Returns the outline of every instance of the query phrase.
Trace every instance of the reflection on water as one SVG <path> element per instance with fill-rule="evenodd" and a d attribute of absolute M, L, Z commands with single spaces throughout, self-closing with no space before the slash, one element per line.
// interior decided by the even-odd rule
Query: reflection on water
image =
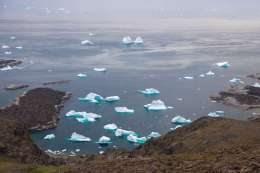
<path fill-rule="evenodd" d="M 134 131 L 142 136 L 146 136 L 154 130 L 163 134 L 169 131 L 173 126 L 170 121 L 176 115 L 182 115 L 193 120 L 206 115 L 210 112 L 220 110 L 225 111 L 225 116 L 241 119 L 247 119 L 249 113 L 235 108 L 214 103 L 209 100 L 209 95 L 229 86 L 228 80 L 234 77 L 240 77 L 246 81 L 244 76 L 257 71 L 260 64 L 259 55 L 260 37 L 258 32 L 228 31 L 195 30 L 181 29 L 162 31 L 143 28 L 139 30 L 132 27 L 121 29 L 117 24 L 104 28 L 99 25 L 86 23 L 77 25 L 72 22 L 57 23 L 22 22 L 14 24 L 13 21 L 3 20 L 0 24 L 0 43 L 9 45 L 13 54 L 9 56 L 4 55 L 4 50 L 0 50 L 1 57 L 23 59 L 23 69 L 4 72 L 0 72 L 0 88 L 11 83 L 22 83 L 29 84 L 33 87 L 41 86 L 42 82 L 69 79 L 71 83 L 52 86 L 56 89 L 73 92 L 73 97 L 66 104 L 60 115 L 61 119 L 58 128 L 38 133 L 33 133 L 32 137 L 42 149 L 60 150 L 64 148 L 71 150 L 80 148 L 82 153 L 96 153 L 102 149 L 95 143 L 73 143 L 66 140 L 74 131 L 89 137 L 95 142 L 103 135 L 111 137 L 113 143 L 110 147 L 114 146 L 131 149 L 135 146 L 122 139 L 116 137 L 111 133 L 104 131 L 103 126 L 109 123 L 115 123 L 121 128 Z M 65 113 L 71 110 L 92 112 L 104 116 L 95 123 L 84 125 L 73 119 L 64 118 Z M 103 103 L 99 105 L 78 102 L 78 97 L 84 96 L 90 92 L 98 93 L 104 97 L 114 95 L 120 96 L 121 100 L 114 104 Z M 175 107 L 163 112 L 148 112 L 144 110 L 143 105 L 150 103 L 155 99 L 162 99 L 167 105 Z M 121 44 L 121 40 L 124 35 L 140 36 L 144 38 L 145 45 L 127 47 Z M 0 89 L 0 105 L 4 106 L 11 102 L 16 96 L 20 95 L 23 91 L 8 92 Z M 114 106 L 127 106 L 136 110 L 133 115 L 125 116 L 117 115 L 114 111 Z M 153 97 L 146 97 L 137 92 L 138 90 L 152 87 L 160 90 L 161 95 Z M 229 61 L 232 66 L 228 69 L 217 69 L 213 64 L 219 61 Z M 44 135 L 54 132 L 56 139 L 49 141 L 43 140 Z M 109 70 L 105 73 L 94 72 L 93 67 L 105 67 Z M 80 46 L 81 40 L 90 40 L 95 44 L 92 46 Z M 210 69 L 217 75 L 200 78 L 200 74 L 208 72 Z M 77 77 L 77 73 L 85 73 L 89 76 L 83 80 Z M 194 76 L 194 80 L 184 80 L 179 78 L 185 76 Z M 13 35 L 17 36 L 16 41 L 8 38 Z M 15 49 L 16 46 L 24 46 L 22 50 Z M 8 31 L 7 25 L 15 26 Z M 90 37 L 89 33 L 96 34 Z"/>

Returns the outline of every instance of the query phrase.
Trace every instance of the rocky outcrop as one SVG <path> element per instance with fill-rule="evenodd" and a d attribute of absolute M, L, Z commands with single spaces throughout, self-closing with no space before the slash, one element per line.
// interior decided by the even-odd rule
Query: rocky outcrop
<path fill-rule="evenodd" d="M 0 68 L 7 67 L 5 66 L 10 66 L 11 67 L 16 66 L 22 63 L 22 61 L 16 60 L 8 60 L 0 59 Z"/>

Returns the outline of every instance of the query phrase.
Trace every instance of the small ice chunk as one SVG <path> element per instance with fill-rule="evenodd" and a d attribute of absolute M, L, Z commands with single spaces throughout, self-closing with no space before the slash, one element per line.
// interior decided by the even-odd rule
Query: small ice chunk
<path fill-rule="evenodd" d="M 224 111 L 214 111 L 216 112 L 211 112 L 207 115 L 210 117 L 219 117 L 224 116 Z"/>
<path fill-rule="evenodd" d="M 97 72 L 106 72 L 107 69 L 105 68 L 94 68 L 93 70 Z"/>
<path fill-rule="evenodd" d="M 50 140 L 55 138 L 56 137 L 55 134 L 49 134 L 45 136 L 44 139 L 46 140 Z"/>
<path fill-rule="evenodd" d="M 214 72 L 210 71 L 209 71 L 205 74 L 208 76 L 214 76 L 216 74 Z"/>
<path fill-rule="evenodd" d="M 205 77 L 205 74 L 200 74 L 200 77 L 203 78 Z"/>
<path fill-rule="evenodd" d="M 102 118 L 102 116 L 98 114 L 92 113 L 87 113 L 86 116 L 92 118 L 97 119 Z"/>
<path fill-rule="evenodd" d="M 88 40 L 83 40 L 82 42 L 81 40 L 81 45 L 94 45 L 94 43 Z"/>
<path fill-rule="evenodd" d="M 260 84 L 258 83 L 256 83 L 252 85 L 253 87 L 260 88 Z"/>
<path fill-rule="evenodd" d="M 195 78 L 191 76 L 186 76 L 182 78 L 189 80 L 193 80 Z"/>
<path fill-rule="evenodd" d="M 134 110 L 133 109 L 129 109 L 126 107 L 115 107 L 115 111 L 118 113 L 129 114 L 133 114 L 134 112 Z"/>
<path fill-rule="evenodd" d="M 11 36 L 10 38 L 11 40 L 15 40 L 17 38 L 15 36 Z"/>
<path fill-rule="evenodd" d="M 87 77 L 87 75 L 82 73 L 79 73 L 77 76 L 81 78 L 83 78 Z"/>
<path fill-rule="evenodd" d="M 14 68 L 8 65 L 6 67 L 0 68 L 1 71 L 9 71 L 14 69 Z"/>
<path fill-rule="evenodd" d="M 81 123 L 95 122 L 96 120 L 93 118 L 89 117 L 85 116 L 87 117 L 82 117 L 76 118 L 77 121 Z"/>
<path fill-rule="evenodd" d="M 113 123 L 111 124 L 104 125 L 104 128 L 105 130 L 114 131 L 118 128 L 116 124 Z"/>
<path fill-rule="evenodd" d="M 187 119 L 181 116 L 177 116 L 175 117 L 170 121 L 174 124 L 179 124 L 177 125 L 184 124 L 188 124 L 192 122 L 190 119 Z"/>
<path fill-rule="evenodd" d="M 149 139 L 153 138 L 157 138 L 161 136 L 161 134 L 157 132 L 151 132 L 148 136 L 147 138 Z"/>
<path fill-rule="evenodd" d="M 2 45 L 2 49 L 8 49 L 11 48 L 7 45 Z"/>
<path fill-rule="evenodd" d="M 79 152 L 80 152 L 80 149 L 77 149 L 74 151 Z"/>
<path fill-rule="evenodd" d="M 90 36 L 94 36 L 96 34 L 92 33 L 87 34 Z"/>
<path fill-rule="evenodd" d="M 16 49 L 20 50 L 24 48 L 22 46 L 18 46 L 17 45 Z"/>
<path fill-rule="evenodd" d="M 168 108 L 163 101 L 159 100 L 153 100 L 152 103 L 145 105 L 144 104 L 144 108 L 145 108 L 150 111 L 156 111 L 167 110 Z"/>
<path fill-rule="evenodd" d="M 92 140 L 88 137 L 84 137 L 86 136 L 79 134 L 75 132 L 74 131 L 69 139 L 70 141 L 79 142 L 88 142 Z"/>
<path fill-rule="evenodd" d="M 97 119 L 101 118 L 102 116 L 98 114 L 93 113 L 81 112 L 77 112 L 73 110 L 72 110 L 68 112 L 67 112 L 65 116 L 68 117 L 76 118 L 76 120 L 82 123 L 90 122 L 94 122 Z"/>
<path fill-rule="evenodd" d="M 106 136 L 103 136 L 99 138 L 98 142 L 95 142 L 102 145 L 104 145 L 111 144 L 112 143 L 110 138 Z"/>
<path fill-rule="evenodd" d="M 13 53 L 10 51 L 5 51 L 4 54 L 7 55 L 11 55 Z"/>
<path fill-rule="evenodd" d="M 122 129 L 118 128 L 119 129 L 116 129 L 115 133 L 114 133 L 116 137 L 121 137 L 131 135 L 129 134 L 136 135 L 136 133 L 135 132 Z"/>
<path fill-rule="evenodd" d="M 143 44 L 144 42 L 142 37 L 138 36 L 138 38 L 137 36 L 134 42 L 136 44 Z"/>
<path fill-rule="evenodd" d="M 128 45 L 133 44 L 133 41 L 131 37 L 129 36 L 125 36 L 127 37 L 123 37 L 122 42 L 123 44 Z"/>
<path fill-rule="evenodd" d="M 130 142 L 136 143 L 139 144 L 144 144 L 147 140 L 147 138 L 145 137 L 139 137 L 136 135 L 131 134 L 127 136 L 127 140 Z"/>
<path fill-rule="evenodd" d="M 170 129 L 173 131 L 177 129 L 182 127 L 182 125 L 177 125 L 173 128 Z"/>
<path fill-rule="evenodd" d="M 229 63 L 230 62 L 220 62 L 216 63 L 216 66 L 224 68 L 227 68 L 231 66 Z"/>
<path fill-rule="evenodd" d="M 140 90 L 140 92 L 146 95 L 156 95 L 160 94 L 160 91 L 156 89 L 152 88 L 146 88 L 148 89 Z"/>
<path fill-rule="evenodd" d="M 104 151 L 99 151 L 100 156 L 101 155 L 104 154 Z"/>
<path fill-rule="evenodd" d="M 229 80 L 229 82 L 235 85 L 244 84 L 244 83 L 241 79 L 237 78 L 232 78 L 234 79 Z"/>
<path fill-rule="evenodd" d="M 120 97 L 118 96 L 108 96 L 110 97 L 106 97 L 105 100 L 105 101 L 110 102 L 115 102 L 120 100 Z"/>
<path fill-rule="evenodd" d="M 83 117 L 84 114 L 85 116 L 86 112 L 77 112 L 74 110 L 70 110 L 72 111 L 67 112 L 65 116 L 68 117 L 78 118 Z"/>
<path fill-rule="evenodd" d="M 91 103 L 101 103 L 104 99 L 101 95 L 94 93 L 90 92 L 92 93 L 90 93 L 84 97 L 79 97 L 79 100 L 82 101 L 87 101 Z"/>

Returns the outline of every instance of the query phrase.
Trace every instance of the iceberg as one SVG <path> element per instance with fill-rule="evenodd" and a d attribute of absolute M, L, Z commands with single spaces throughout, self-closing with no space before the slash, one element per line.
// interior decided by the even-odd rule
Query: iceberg
<path fill-rule="evenodd" d="M 15 36 L 11 36 L 10 38 L 11 40 L 15 40 L 17 38 Z"/>
<path fill-rule="evenodd" d="M 94 43 L 88 40 L 83 40 L 82 42 L 81 40 L 81 45 L 94 45 Z"/>
<path fill-rule="evenodd" d="M 157 138 L 161 136 L 161 134 L 157 132 L 151 132 L 148 136 L 147 138 L 149 139 L 153 138 Z"/>
<path fill-rule="evenodd" d="M 122 129 L 119 128 L 117 129 L 116 130 L 114 133 L 116 137 L 122 137 L 130 135 L 130 134 L 135 135 L 137 134 L 135 132 Z"/>
<path fill-rule="evenodd" d="M 129 109 L 126 107 L 115 107 L 115 111 L 118 113 L 127 114 L 133 114 L 134 112 L 134 110 L 133 109 Z"/>
<path fill-rule="evenodd" d="M 148 88 L 144 90 L 140 90 L 141 93 L 147 95 L 156 95 L 161 94 L 159 93 L 161 92 L 156 89 L 152 88 Z"/>
<path fill-rule="evenodd" d="M 7 51 L 3 53 L 6 55 L 11 55 L 13 53 L 11 51 Z"/>
<path fill-rule="evenodd" d="M 256 83 L 252 85 L 253 87 L 260 88 L 260 84 L 258 83 Z"/>
<path fill-rule="evenodd" d="M 107 145 L 112 143 L 110 138 L 106 136 L 103 136 L 99 138 L 98 142 L 95 142 L 101 145 Z"/>
<path fill-rule="evenodd" d="M 111 124 L 104 125 L 104 128 L 105 130 L 114 131 L 118 128 L 116 124 L 113 123 Z"/>
<path fill-rule="evenodd" d="M 2 45 L 2 49 L 8 49 L 11 48 L 7 45 Z"/>
<path fill-rule="evenodd" d="M 224 68 L 227 68 L 231 66 L 229 63 L 230 62 L 220 62 L 216 63 L 216 66 Z"/>
<path fill-rule="evenodd" d="M 76 118 L 77 121 L 81 123 L 95 122 L 96 120 L 94 118 L 88 117 L 87 116 L 85 117 Z"/>
<path fill-rule="evenodd" d="M 83 78 L 87 77 L 87 75 L 82 73 L 79 73 L 77 76 L 81 78 Z"/>
<path fill-rule="evenodd" d="M 224 116 L 224 111 L 214 111 L 216 112 L 211 112 L 207 115 L 210 117 L 219 117 Z"/>
<path fill-rule="evenodd" d="M 110 102 L 115 102 L 120 100 L 120 97 L 118 96 L 108 96 L 110 97 L 106 97 L 105 100 L 105 101 Z"/>
<path fill-rule="evenodd" d="M 145 137 L 139 137 L 136 135 L 131 134 L 127 136 L 127 140 L 130 142 L 136 143 L 139 144 L 144 144 L 147 140 L 147 138 Z"/>
<path fill-rule="evenodd" d="M 177 125 L 173 128 L 170 129 L 173 131 L 177 129 L 182 127 L 182 125 Z"/>
<path fill-rule="evenodd" d="M 75 132 L 73 132 L 71 136 L 68 140 L 70 141 L 79 142 L 89 142 L 92 140 L 88 137 L 86 137 L 82 135 Z"/>
<path fill-rule="evenodd" d="M 175 117 L 170 121 L 174 124 L 178 124 L 179 125 L 184 124 L 188 124 L 192 122 L 190 119 L 187 119 L 181 116 L 177 116 Z"/>
<path fill-rule="evenodd" d="M 129 36 L 125 36 L 127 37 L 123 37 L 122 42 L 123 44 L 128 45 L 133 44 L 133 41 L 131 37 Z"/>
<path fill-rule="evenodd" d="M 99 72 L 106 72 L 107 69 L 105 68 L 95 68 L 92 70 Z"/>
<path fill-rule="evenodd" d="M 90 93 L 84 97 L 82 98 L 83 97 L 79 97 L 79 100 L 82 101 L 87 101 L 91 103 L 100 103 L 105 99 L 103 97 L 95 93 L 91 93 L 93 92 Z"/>
<path fill-rule="evenodd" d="M 6 67 L 0 68 L 0 71 L 9 71 L 14 69 L 14 68 L 8 65 Z"/>
<path fill-rule="evenodd" d="M 143 44 L 144 42 L 142 37 L 138 36 L 138 38 L 137 36 L 134 42 L 136 44 Z"/>
<path fill-rule="evenodd" d="M 186 76 L 182 78 L 189 80 L 193 80 L 195 78 L 191 76 Z"/>
<path fill-rule="evenodd" d="M 199 76 L 202 78 L 206 77 L 205 76 L 205 74 L 200 74 Z"/>
<path fill-rule="evenodd" d="M 64 115 L 67 117 L 78 118 L 82 117 L 87 113 L 85 112 L 77 112 L 74 110 L 72 110 L 68 112 Z"/>
<path fill-rule="evenodd" d="M 22 46 L 18 46 L 17 45 L 16 49 L 20 50 L 24 48 Z"/>
<path fill-rule="evenodd" d="M 75 119 L 81 123 L 94 122 L 95 122 L 97 118 L 98 119 L 102 117 L 103 116 L 93 113 L 81 112 L 77 112 L 73 110 L 72 110 L 68 112 L 67 112 L 65 116 L 68 117 L 77 118 Z"/>
<path fill-rule="evenodd" d="M 45 136 L 44 139 L 46 140 L 50 140 L 55 138 L 56 137 L 55 134 L 49 134 Z"/>
<path fill-rule="evenodd" d="M 210 71 L 205 74 L 208 76 L 214 76 L 216 74 L 214 72 Z"/>
<path fill-rule="evenodd" d="M 244 83 L 241 79 L 237 78 L 232 78 L 234 79 L 229 80 L 229 82 L 235 85 L 244 84 Z"/>
<path fill-rule="evenodd" d="M 145 105 L 144 104 L 144 108 L 145 108 L 150 111 L 156 111 L 167 110 L 169 108 L 173 108 L 171 107 L 167 107 L 163 101 L 159 100 L 153 100 L 152 103 Z"/>
<path fill-rule="evenodd" d="M 87 117 L 97 119 L 102 118 L 102 116 L 98 114 L 92 113 L 87 113 L 86 115 Z"/>

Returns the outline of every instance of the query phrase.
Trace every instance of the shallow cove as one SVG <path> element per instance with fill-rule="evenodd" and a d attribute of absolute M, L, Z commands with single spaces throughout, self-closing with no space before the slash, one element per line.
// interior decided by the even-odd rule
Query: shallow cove
<path fill-rule="evenodd" d="M 80 23 L 69 21 L 59 22 L 58 24 L 48 21 L 43 24 L 37 21 L 22 21 L 12 29 L 6 28 L 6 22 L 11 26 L 16 22 L 12 20 L 0 21 L 1 30 L 0 35 L 0 41 L 11 46 L 23 44 L 24 49 L 20 51 L 13 50 L 13 55 L 23 60 L 23 69 L 6 72 L 0 72 L 0 88 L 10 83 L 24 83 L 33 86 L 40 86 L 43 82 L 61 80 L 72 80 L 68 83 L 49 86 L 59 90 L 72 92 L 72 97 L 65 105 L 60 114 L 59 126 L 55 129 L 32 134 L 32 138 L 42 149 L 61 150 L 65 148 L 70 152 L 80 148 L 80 153 L 96 153 L 107 148 L 115 146 L 120 148 L 131 149 L 136 146 L 123 139 L 118 138 L 103 129 L 104 124 L 115 123 L 120 127 L 127 130 L 132 130 L 143 136 L 147 136 L 150 132 L 155 131 L 165 134 L 172 127 L 171 120 L 177 114 L 194 120 L 211 112 L 221 110 L 225 111 L 225 116 L 240 119 L 246 119 L 250 114 L 245 111 L 211 102 L 209 98 L 210 94 L 218 92 L 229 85 L 228 81 L 234 77 L 239 77 L 245 81 L 250 80 L 243 77 L 258 71 L 260 63 L 259 56 L 260 37 L 253 27 L 250 33 L 239 29 L 222 28 L 221 30 L 213 30 L 205 28 L 189 29 L 180 25 L 176 30 L 174 23 L 166 29 L 134 28 L 128 25 L 123 28 L 117 23 L 106 23 L 101 25 L 85 21 Z M 81 124 L 74 119 L 70 119 L 63 116 L 70 110 L 93 112 L 104 116 L 96 122 L 85 125 Z M 95 92 L 105 97 L 115 95 L 120 96 L 121 100 L 113 104 L 105 103 L 99 104 L 83 103 L 78 101 L 78 97 L 84 96 L 90 92 Z M 146 112 L 142 105 L 151 103 L 153 99 L 162 99 L 167 106 L 172 106 L 175 108 L 162 112 Z M 142 36 L 145 42 L 144 46 L 134 47 L 126 47 L 119 44 L 124 35 Z M 25 90 L 12 92 L 0 90 L 0 105 L 4 106 Z M 90 138 L 94 141 L 87 143 L 74 143 L 67 140 L 74 131 Z M 117 115 L 114 110 L 114 106 L 126 106 L 135 110 L 134 115 Z M 140 94 L 138 90 L 152 87 L 157 89 L 162 93 L 154 97 L 147 97 Z M 110 137 L 113 143 L 109 147 L 101 148 L 95 142 L 103 135 Z M 213 64 L 220 61 L 229 61 L 232 66 L 227 69 L 216 68 Z M 81 46 L 80 41 L 88 39 L 94 42 L 95 46 Z M 44 136 L 53 132 L 57 137 L 50 141 L 43 140 Z M 107 67 L 107 73 L 94 72 L 93 67 Z M 200 78 L 200 74 L 208 72 L 210 69 L 217 75 Z M 16 35 L 17 40 L 11 42 L 6 35 Z M 180 80 L 179 77 L 194 76 L 194 80 Z M 77 73 L 86 73 L 88 78 L 78 78 Z M 88 32 L 94 32 L 95 36 L 89 36 Z M 177 99 L 183 97 L 183 102 Z"/>

